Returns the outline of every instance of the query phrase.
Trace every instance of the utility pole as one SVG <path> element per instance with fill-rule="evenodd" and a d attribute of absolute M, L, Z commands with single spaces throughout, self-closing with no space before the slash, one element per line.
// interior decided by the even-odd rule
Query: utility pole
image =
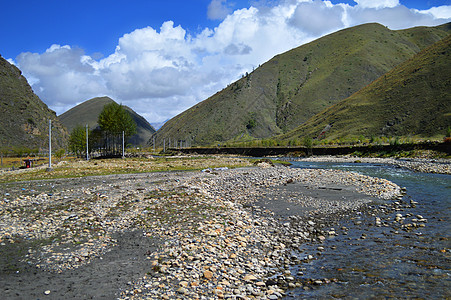
<path fill-rule="evenodd" d="M 155 143 L 155 134 L 153 137 L 153 151 L 154 153 L 156 148 Z"/>
<path fill-rule="evenodd" d="M 122 135 L 122 157 L 124 160 L 125 156 L 125 133 L 123 130 Z"/>
<path fill-rule="evenodd" d="M 51 120 L 49 120 L 49 164 L 47 170 L 47 171 L 51 171 L 52 170 L 51 163 L 52 150 L 51 141 Z"/>
<path fill-rule="evenodd" d="M 88 124 L 86 124 L 86 160 L 89 160 L 89 152 L 88 148 L 89 150 L 88 143 Z"/>
<path fill-rule="evenodd" d="M 163 151 L 164 153 L 166 148 L 164 147 L 166 147 L 165 140 L 164 138 L 163 143 Z"/>

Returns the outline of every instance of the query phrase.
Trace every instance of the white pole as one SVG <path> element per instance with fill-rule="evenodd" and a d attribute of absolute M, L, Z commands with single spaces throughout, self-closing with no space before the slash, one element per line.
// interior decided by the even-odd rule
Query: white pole
<path fill-rule="evenodd" d="M 86 160 L 89 160 L 88 139 L 88 124 L 86 124 Z"/>
<path fill-rule="evenodd" d="M 48 168 L 51 169 L 51 157 L 52 153 L 51 155 L 52 150 L 51 141 L 51 120 L 49 120 L 49 164 Z"/>
<path fill-rule="evenodd" d="M 122 137 L 122 158 L 125 158 L 125 146 L 124 148 L 125 144 L 125 134 L 123 130 L 122 134 L 123 132 Z"/>

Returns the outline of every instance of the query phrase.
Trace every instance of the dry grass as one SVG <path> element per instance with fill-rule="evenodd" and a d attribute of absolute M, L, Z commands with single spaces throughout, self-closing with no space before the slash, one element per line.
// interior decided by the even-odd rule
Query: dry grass
<path fill-rule="evenodd" d="M 12 171 L 0 171 L 0 182 L 22 181 L 61 178 L 82 177 L 99 175 L 120 174 L 139 173 L 182 170 L 199 170 L 207 168 L 226 167 L 231 168 L 250 166 L 251 162 L 247 159 L 221 156 L 182 156 L 180 157 L 162 157 L 146 159 L 142 158 L 110 159 L 103 159 L 86 161 L 84 160 L 70 161 L 62 161 L 53 165 L 51 171 L 46 170 L 48 166 L 44 165 L 29 169 L 24 169 Z"/>

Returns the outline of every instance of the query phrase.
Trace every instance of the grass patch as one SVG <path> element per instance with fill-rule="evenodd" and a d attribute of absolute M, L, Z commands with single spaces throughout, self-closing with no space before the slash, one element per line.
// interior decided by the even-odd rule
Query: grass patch
<path fill-rule="evenodd" d="M 152 159 L 137 158 L 115 159 L 108 159 L 84 161 L 72 161 L 62 162 L 54 166 L 52 171 L 48 172 L 43 168 L 35 168 L 5 172 L 0 174 L 0 183 L 22 181 L 79 177 L 109 175 L 114 174 L 126 174 L 170 171 L 182 171 L 199 170 L 207 168 L 223 167 L 234 168 L 246 166 L 251 166 L 249 160 L 240 158 L 217 156 L 201 156 L 199 157 L 168 157 Z"/>

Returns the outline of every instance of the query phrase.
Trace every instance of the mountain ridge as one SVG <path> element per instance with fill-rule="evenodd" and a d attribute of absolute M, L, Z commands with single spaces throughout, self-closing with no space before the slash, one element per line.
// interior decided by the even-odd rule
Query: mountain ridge
<path fill-rule="evenodd" d="M 19 69 L 0 56 L 0 143 L 0 147 L 6 150 L 17 148 L 39 149 L 44 150 L 48 148 L 49 124 L 50 119 L 52 122 L 52 147 L 55 149 L 63 148 L 67 145 L 68 133 L 58 119 L 55 112 L 48 107 L 33 91 L 27 80 Z"/>
<path fill-rule="evenodd" d="M 418 27 L 394 31 L 376 23 L 369 23 L 341 30 L 276 56 L 253 71 L 212 96 L 166 122 L 157 133 L 158 144 L 167 138 L 189 140 L 194 145 L 207 145 L 245 137 L 256 138 L 266 138 L 284 133 L 295 128 L 326 108 L 348 97 L 423 49 L 446 36 L 450 30 L 449 23 L 434 27 Z"/>
<path fill-rule="evenodd" d="M 79 104 L 58 116 L 62 123 L 67 127 L 70 132 L 78 125 L 84 126 L 87 124 L 91 130 L 98 126 L 97 121 L 100 113 L 105 105 L 116 101 L 106 96 L 102 97 L 96 97 L 85 101 Z M 135 112 L 128 106 L 123 107 L 130 113 L 137 126 L 137 133 L 129 138 L 129 143 L 135 146 L 144 146 L 155 132 L 155 130 L 146 119 Z"/>
<path fill-rule="evenodd" d="M 330 129 L 325 134 L 326 139 L 336 139 L 378 136 L 404 136 L 433 137 L 442 138 L 451 124 L 451 94 L 449 89 L 451 82 L 451 35 L 448 36 L 420 52 L 382 76 L 354 94 L 314 116 L 305 123 L 284 135 L 278 137 L 283 140 L 299 138 L 304 136 L 315 137 L 328 125 Z"/>

